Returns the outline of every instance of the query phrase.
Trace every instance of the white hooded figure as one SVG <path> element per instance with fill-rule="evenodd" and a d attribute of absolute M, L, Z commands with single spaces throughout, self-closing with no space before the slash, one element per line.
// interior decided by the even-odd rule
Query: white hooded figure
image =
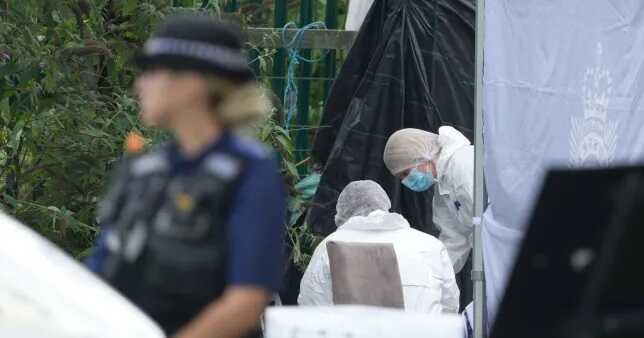
<path fill-rule="evenodd" d="M 450 260 L 444 245 L 434 237 L 411 228 L 408 222 L 399 214 L 389 212 L 391 203 L 386 193 L 377 183 L 368 180 L 351 182 L 338 197 L 336 221 L 338 229 L 323 240 L 316 249 L 302 279 L 298 301 L 299 305 L 333 305 L 332 282 L 326 243 L 330 241 L 361 243 L 391 243 L 394 247 L 399 267 L 405 307 L 407 311 L 437 314 L 446 313 L 457 313 L 459 305 L 459 292 Z"/>
<path fill-rule="evenodd" d="M 435 187 L 432 207 L 433 213 L 433 222 L 441 232 L 439 238 L 446 247 L 456 273 L 460 272 L 466 262 L 472 246 L 472 238 L 474 155 L 474 148 L 466 137 L 454 128 L 443 125 L 436 134 L 417 129 L 403 129 L 396 132 L 390 137 L 386 145 L 383 157 L 385 164 L 391 173 L 401 179 L 403 185 L 414 191 L 420 192 Z"/>

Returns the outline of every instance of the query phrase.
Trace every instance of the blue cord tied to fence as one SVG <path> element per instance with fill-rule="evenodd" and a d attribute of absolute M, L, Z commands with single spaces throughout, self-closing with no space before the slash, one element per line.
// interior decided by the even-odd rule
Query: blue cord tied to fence
<path fill-rule="evenodd" d="M 283 103 L 286 114 L 285 129 L 288 131 L 293 116 L 297 110 L 298 91 L 295 79 L 297 65 L 303 62 L 310 63 L 320 62 L 326 56 L 327 50 L 321 57 L 314 59 L 310 59 L 303 57 L 300 53 L 300 46 L 306 31 L 316 29 L 327 29 L 325 22 L 317 21 L 306 25 L 298 29 L 291 39 L 287 39 L 287 31 L 293 28 L 297 28 L 296 24 L 292 22 L 287 23 L 282 30 L 282 40 L 288 55 L 288 64 L 286 78 L 286 85 L 284 89 Z"/>

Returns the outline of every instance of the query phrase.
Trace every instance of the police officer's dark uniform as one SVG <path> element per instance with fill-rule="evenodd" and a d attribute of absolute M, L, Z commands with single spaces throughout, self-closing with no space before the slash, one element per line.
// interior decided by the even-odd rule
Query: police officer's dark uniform
<path fill-rule="evenodd" d="M 225 133 L 198 158 L 184 159 L 173 142 L 159 147 L 152 152 L 124 160 L 118 171 L 113 185 L 100 207 L 100 220 L 107 230 L 100 237 L 96 253 L 89 260 L 88 265 L 162 326 L 168 335 L 174 333 L 220 296 L 230 284 L 257 285 L 273 290 L 279 280 L 282 230 L 285 210 L 285 195 L 275 158 L 255 142 L 243 140 L 229 132 Z M 155 64 L 176 69 L 189 69 L 209 71 L 241 82 L 251 81 L 252 76 L 240 51 L 240 43 L 235 35 L 229 34 L 227 27 L 204 20 L 193 22 L 178 20 L 167 25 L 148 41 L 142 61 L 146 68 Z"/>

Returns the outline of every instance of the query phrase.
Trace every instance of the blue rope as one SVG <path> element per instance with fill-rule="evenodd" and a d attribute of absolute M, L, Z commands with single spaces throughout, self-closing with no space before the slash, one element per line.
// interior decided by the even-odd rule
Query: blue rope
<path fill-rule="evenodd" d="M 288 40 L 286 35 L 287 29 L 298 27 L 292 22 L 287 23 L 282 30 L 282 40 L 288 55 L 288 65 L 286 77 L 286 84 L 283 96 L 284 109 L 286 113 L 285 130 L 289 130 L 290 123 L 297 110 L 298 90 L 295 79 L 297 65 L 303 62 L 310 63 L 320 62 L 326 55 L 329 51 L 325 51 L 321 57 L 316 59 L 309 59 L 302 56 L 299 49 L 305 32 L 312 29 L 325 29 L 327 28 L 324 22 L 317 21 L 306 25 L 296 31 L 292 39 Z"/>

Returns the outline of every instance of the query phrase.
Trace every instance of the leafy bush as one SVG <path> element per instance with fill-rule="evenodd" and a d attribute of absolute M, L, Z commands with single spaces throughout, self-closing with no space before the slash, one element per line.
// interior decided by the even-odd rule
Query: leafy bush
<path fill-rule="evenodd" d="M 105 188 L 113 163 L 121 156 L 125 137 L 132 131 L 140 131 L 148 143 L 156 143 L 165 136 L 160 133 L 144 128 L 137 119 L 137 105 L 131 91 L 135 71 L 128 62 L 157 22 L 172 10 L 172 1 L 152 0 L 143 1 L 83 0 L 6 0 L 0 2 L 0 155 L 0 208 L 22 220 L 78 258 L 86 257 L 98 230 L 95 219 L 95 205 Z M 302 267 L 316 240 L 302 223 L 306 202 L 294 186 L 300 179 L 293 154 L 293 145 L 288 134 L 273 118 L 256 127 L 257 134 L 261 140 L 273 146 L 281 155 L 285 174 L 291 187 L 291 214 L 296 215 L 288 225 L 297 263 Z M 220 12 L 215 1 L 188 1 L 196 7 L 203 6 L 215 15 Z"/>

